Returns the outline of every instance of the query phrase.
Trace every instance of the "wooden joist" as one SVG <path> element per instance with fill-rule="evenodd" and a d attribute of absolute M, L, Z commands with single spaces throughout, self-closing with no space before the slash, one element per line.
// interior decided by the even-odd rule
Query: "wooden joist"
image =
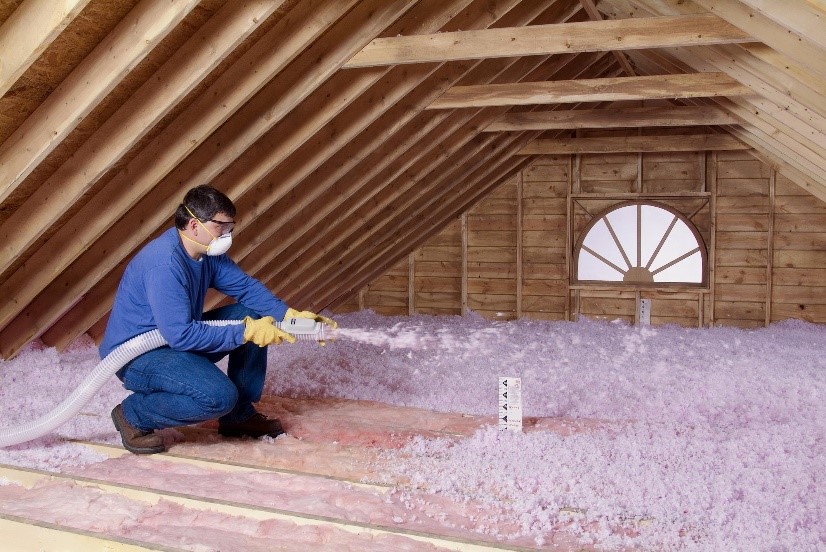
<path fill-rule="evenodd" d="M 348 68 L 428 62 L 534 55 L 550 55 L 564 53 L 689 46 L 705 44 L 736 43 L 754 41 L 745 33 L 714 15 L 695 16 L 671 16 L 643 19 L 607 20 L 491 29 L 477 31 L 461 31 L 415 36 L 400 36 L 375 39 L 343 66 Z"/>
<path fill-rule="evenodd" d="M 740 119 L 720 107 L 710 106 L 675 106 L 667 107 L 611 108 L 596 110 L 566 110 L 527 112 L 513 112 L 505 114 L 497 121 L 484 129 L 485 132 L 540 130 L 594 128 L 629 128 L 724 125 L 739 124 Z"/>
<path fill-rule="evenodd" d="M 596 153 L 650 152 L 698 151 L 737 150 L 744 150 L 752 148 L 731 135 L 711 134 L 686 135 L 636 136 L 614 137 L 591 137 L 546 139 L 536 140 L 518 152 L 518 155 L 542 155 Z"/>
<path fill-rule="evenodd" d="M 711 72 L 705 73 L 606 78 L 482 85 L 455 86 L 430 105 L 428 109 L 472 108 L 490 106 L 547 104 L 657 99 L 670 99 L 723 96 L 735 96 L 747 94 L 751 91 L 724 73 Z"/>

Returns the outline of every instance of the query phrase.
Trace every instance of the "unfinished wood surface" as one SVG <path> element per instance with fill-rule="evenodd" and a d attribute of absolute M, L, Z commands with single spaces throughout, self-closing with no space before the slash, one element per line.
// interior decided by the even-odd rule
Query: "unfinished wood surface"
<path fill-rule="evenodd" d="M 739 150 L 752 149 L 748 145 L 729 135 L 702 134 L 698 135 L 666 136 L 635 136 L 600 138 L 595 137 L 544 139 L 535 140 L 518 152 L 518 155 L 547 155 L 573 153 L 611 153 L 634 152 L 662 152 Z"/>
<path fill-rule="evenodd" d="M 161 67 L 152 78 L 136 92 L 31 196 L 0 227 L 0 273 L 7 269 L 18 251 L 24 251 L 65 213 L 65 206 L 76 202 L 169 112 L 172 106 L 188 94 L 212 71 L 278 7 L 279 3 L 265 0 L 243 4 L 229 3 L 221 10 Z"/>
<path fill-rule="evenodd" d="M 763 302 L 762 323 L 797 314 L 810 321 L 822 314 L 811 279 L 793 273 L 821 270 L 826 192 L 826 62 L 822 3 L 799 0 L 779 4 L 760 0 L 538 0 L 249 1 L 137 0 L 77 1 L 14 0 L 0 4 L 0 43 L 10 44 L 0 68 L 0 211 L 0 328 L 0 354 L 7 356 L 36 336 L 63 348 L 84 332 L 100 339 L 125 264 L 144 243 L 169 226 L 170 216 L 186 187 L 209 181 L 234 199 L 240 214 L 231 257 L 296 307 L 358 306 L 363 287 L 402 259 L 415 259 L 403 306 L 393 290 L 373 290 L 405 313 L 418 304 L 430 314 L 455 311 L 454 269 L 501 286 L 500 278 L 517 280 L 513 312 L 505 301 L 475 303 L 487 314 L 528 312 L 534 304 L 538 318 L 575 317 L 582 290 L 570 289 L 560 312 L 556 285 L 570 272 L 571 236 L 612 201 L 633 201 L 646 195 L 682 211 L 696 224 L 718 263 L 708 267 L 724 286 L 764 286 L 766 295 L 753 301 L 724 287 L 723 317 L 717 320 L 714 279 L 707 295 L 696 297 L 697 321 L 748 326 L 758 322 L 752 303 Z M 693 144 L 694 150 L 576 153 L 512 156 L 511 145 L 543 139 L 623 140 L 628 138 L 665 143 L 705 132 L 715 136 Z M 464 260 L 438 231 L 470 208 Z M 522 199 L 488 193 L 522 168 Z M 522 262 L 497 263 L 484 256 L 513 243 Z M 720 161 L 711 162 L 712 140 L 736 140 L 749 150 L 719 150 Z M 374 67 L 344 67 L 375 54 L 391 56 Z M 693 317 L 684 304 L 679 316 L 654 317 L 682 324 Z M 420 59 L 389 48 L 415 43 Z M 207 296 L 210 307 L 225 300 L 218 293 Z M 791 293 L 796 284 L 802 289 L 798 304 Z"/>
<path fill-rule="evenodd" d="M 530 82 L 515 84 L 471 85 L 454 87 L 430 105 L 428 109 L 444 109 L 512 105 L 552 104 L 561 103 L 705 97 L 722 96 L 735 96 L 747 94 L 750 90 L 724 73 L 709 72 L 679 75 L 622 77 L 565 81 Z"/>
<path fill-rule="evenodd" d="M 90 0 L 68 0 L 57 2 L 50 0 L 25 0 L 0 27 L 0 52 L 3 52 L 3 62 L 0 66 L 0 97 L 5 94 L 25 71 L 84 8 Z"/>
<path fill-rule="evenodd" d="M 348 68 L 486 58 L 558 54 L 562 53 L 672 47 L 711 44 L 750 42 L 754 40 L 745 32 L 713 15 L 669 16 L 645 19 L 606 20 L 472 31 L 461 31 L 428 35 L 387 37 L 374 39 L 360 52 L 344 65 Z"/>
<path fill-rule="evenodd" d="M 795 14 L 798 20 L 808 19 L 810 25 L 822 30 L 811 34 L 799 35 L 788 21 L 791 16 L 777 15 L 774 19 L 780 19 L 785 24 L 778 24 L 758 10 L 751 9 L 739 0 L 694 0 L 701 6 L 748 33 L 767 45 L 792 58 L 800 60 L 808 69 L 826 79 L 826 49 L 823 45 L 822 17 L 826 12 L 821 8 L 812 5 L 804 7 L 793 6 L 789 13 L 785 9 L 774 11 Z M 814 23 L 818 20 L 822 21 L 819 27 Z M 791 2 L 795 4 L 806 4 L 806 2 Z"/>
<path fill-rule="evenodd" d="M 580 110 L 524 112 L 506 113 L 496 122 L 485 128 L 486 132 L 567 129 L 587 128 L 640 127 L 704 126 L 738 124 L 740 119 L 720 108 L 713 106 L 675 107 L 633 107 L 592 110 Z"/>
<path fill-rule="evenodd" d="M 64 273 L 59 277 L 68 279 L 74 289 L 87 289 L 109 274 L 109 269 L 145 239 L 147 234 L 164 225 L 180 200 L 178 173 L 188 180 L 197 175 L 205 166 L 216 170 L 217 158 L 228 164 L 232 159 L 229 148 L 206 164 L 194 157 L 187 157 L 188 162 L 181 164 L 193 147 L 191 134 L 170 136 L 183 151 L 173 151 L 160 139 L 143 151 L 130 165 L 150 163 L 153 170 L 149 172 L 140 171 L 145 179 L 155 183 L 164 177 L 165 202 L 145 201 L 140 206 L 148 223 L 136 228 L 126 220 L 120 219 L 129 226 L 129 231 L 119 229 L 110 222 L 130 210 L 135 217 L 135 204 L 148 190 L 133 183 L 127 195 L 119 188 L 117 179 L 110 181 L 106 189 L 111 198 L 99 193 L 100 203 L 89 203 L 86 210 L 94 210 L 94 215 L 81 211 L 71 221 L 79 226 L 75 237 L 80 247 L 83 241 L 79 236 L 93 234 L 88 241 L 96 240 L 95 247 L 107 248 L 106 262 L 101 264 L 100 254 L 91 249 L 84 251 L 85 259 L 95 267 L 95 272 L 74 263 L 79 274 Z M 269 33 L 276 41 L 291 39 L 290 47 L 274 47 L 260 41 L 256 45 L 255 57 L 260 54 L 269 56 L 269 70 L 278 72 L 299 53 L 305 65 L 294 64 L 288 67 L 299 76 L 289 76 L 291 94 L 288 98 L 275 97 L 284 114 L 290 109 L 282 103 L 296 103 L 330 77 L 351 54 L 366 42 L 366 37 L 377 33 L 414 4 L 413 0 L 391 4 L 363 2 L 341 20 L 336 21 L 345 5 L 341 2 L 332 2 L 329 10 L 321 12 L 317 27 L 296 29 L 289 19 Z M 267 82 L 267 72 L 246 72 L 242 64 L 235 64 L 214 87 L 233 98 L 225 103 L 216 103 L 213 94 L 205 93 L 181 116 L 195 121 L 204 128 L 202 138 L 207 141 L 218 124 L 224 121 Z M 11 354 L 59 317 L 72 304 L 67 301 L 59 302 L 41 295 L 46 304 L 35 309 L 38 315 L 36 324 L 29 324 L 24 332 L 7 327 L 3 332 L 4 354 Z M 308 40 L 312 40 L 334 23 L 338 32 L 327 36 L 328 42 L 316 41 L 306 50 Z M 51 271 L 64 267 L 45 246 L 38 251 L 37 256 L 51 254 L 49 261 Z M 265 126 L 279 118 L 265 111 L 258 114 L 257 122 Z M 44 273 L 37 281 L 28 280 L 26 287 L 32 290 L 46 280 Z M 53 292 L 65 297 L 65 285 L 52 283 Z M 203 112 L 209 106 L 216 114 L 215 120 L 204 119 Z M 149 162 L 156 154 L 170 160 L 165 163 Z M 244 78 L 251 82 L 247 88 L 238 85 Z M 80 252 L 76 250 L 61 255 L 70 258 Z M 268 86 L 285 85 L 277 79 L 270 82 Z M 171 125 L 171 132 L 180 132 L 179 125 Z M 266 95 L 256 97 L 267 104 L 269 99 Z M 133 173 L 125 171 L 119 174 L 125 179 Z M 353 28 L 361 28 L 363 34 L 353 34 Z M 100 204 L 108 206 L 101 217 Z M 196 166 L 200 170 L 188 171 Z"/>
<path fill-rule="evenodd" d="M 61 84 L 23 125 L 0 146 L 0 202 L 7 198 L 34 169 L 127 74 L 198 4 L 197 0 L 190 0 L 173 3 L 163 0 L 143 0 L 111 34 Z"/>

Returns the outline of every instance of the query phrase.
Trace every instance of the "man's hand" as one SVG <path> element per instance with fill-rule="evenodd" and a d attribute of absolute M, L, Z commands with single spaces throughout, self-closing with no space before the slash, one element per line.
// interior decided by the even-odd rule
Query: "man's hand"
<path fill-rule="evenodd" d="M 289 333 L 275 326 L 273 317 L 268 316 L 258 319 L 254 319 L 248 316 L 244 318 L 245 327 L 244 336 L 245 343 L 251 341 L 260 347 L 263 347 L 272 344 L 280 344 L 283 340 L 291 343 L 295 343 L 296 337 Z"/>
<path fill-rule="evenodd" d="M 289 307 L 284 318 L 285 321 L 291 318 L 306 318 L 321 322 L 329 326 L 334 329 L 337 328 L 337 323 L 331 319 L 309 311 L 298 311 Z"/>

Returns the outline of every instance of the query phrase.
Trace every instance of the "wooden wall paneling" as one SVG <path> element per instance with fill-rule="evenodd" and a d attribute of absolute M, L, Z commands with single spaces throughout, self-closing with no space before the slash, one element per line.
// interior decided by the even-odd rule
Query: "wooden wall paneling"
<path fill-rule="evenodd" d="M 67 206 L 75 203 L 164 117 L 277 8 L 279 3 L 260 1 L 247 4 L 230 3 L 218 12 L 200 29 L 138 90 L 55 172 L 0 226 L 0 240 L 4 244 L 0 250 L 0 274 L 4 271 L 18 254 L 26 249 L 64 214 Z"/>
<path fill-rule="evenodd" d="M 53 41 L 85 7 L 89 0 L 68 0 L 56 3 L 52 0 L 27 0 L 17 7 L 11 15 L 0 27 L 0 49 L 4 54 L 4 61 L 0 68 L 0 97 L 4 95 L 33 62 L 44 52 Z"/>
<path fill-rule="evenodd" d="M 405 157 L 410 165 L 415 161 L 416 144 L 430 144 L 460 127 L 466 120 L 456 117 L 447 122 L 447 116 L 442 117 L 414 116 L 449 84 L 460 78 L 466 77 L 471 70 L 481 73 L 481 67 L 474 69 L 478 62 L 470 65 L 460 64 L 446 66 L 438 72 L 432 83 L 422 86 L 422 102 L 406 102 L 401 113 L 388 112 L 390 116 L 381 121 L 396 130 L 391 141 L 384 140 L 385 130 L 362 132 L 363 154 L 354 154 L 349 147 L 340 160 L 334 155 L 330 166 L 335 168 L 330 178 L 311 178 L 311 182 L 320 182 L 319 196 L 301 207 L 299 222 L 303 219 L 322 221 L 325 216 L 334 212 L 339 220 L 348 219 L 365 203 L 380 185 L 370 182 L 389 183 L 406 169 L 390 169 L 397 158 Z M 326 234 L 319 233 L 302 247 L 290 247 L 291 251 L 275 250 L 272 257 L 282 264 L 287 264 L 300 255 L 305 258 L 314 253 L 322 256 L 325 251 L 315 244 L 323 243 L 326 235 L 339 236 L 343 230 L 330 228 Z M 462 21 L 454 23 L 466 27 L 491 25 L 502 12 L 508 12 L 515 4 L 515 0 L 500 3 L 497 11 L 470 11 Z M 281 267 L 265 268 L 263 260 L 253 265 L 244 265 L 263 280 L 271 279 Z M 286 214 L 281 213 L 278 218 L 288 221 L 289 213 L 296 213 L 296 208 L 293 202 Z M 411 121 L 409 130 L 399 124 Z M 349 223 L 342 229 L 353 230 Z M 356 204 L 352 207 L 341 207 L 348 203 Z M 428 133 L 434 133 L 432 138 L 426 138 Z M 306 259 L 304 264 L 310 264 L 312 260 Z M 442 124 L 439 130 L 432 130 Z M 445 128 L 455 128 L 451 132 Z"/>
<path fill-rule="evenodd" d="M 421 189 L 417 189 L 413 191 L 413 205 L 417 212 L 420 212 L 429 205 L 431 205 L 438 201 L 439 197 L 421 193 Z M 438 189 L 441 195 L 451 192 L 451 187 L 440 186 Z M 393 223 L 392 218 L 389 224 L 393 224 L 397 228 L 405 226 L 399 223 Z M 451 178 L 447 182 L 461 182 L 461 179 Z M 325 284 L 322 280 L 320 284 L 316 284 L 318 288 L 323 288 Z M 378 233 L 380 235 L 384 235 L 384 231 L 379 226 Z M 365 248 L 368 252 L 373 248 L 369 246 Z M 497 113 L 492 113 L 491 116 L 495 117 Z M 444 174 L 438 177 L 444 179 Z M 557 71 L 556 70 L 552 63 L 553 71 Z M 471 140 L 474 141 L 478 140 L 478 137 Z M 336 271 L 341 272 L 342 268 L 340 268 Z M 335 277 L 334 275 L 327 278 L 329 279 Z M 435 170 L 432 174 L 438 174 Z M 415 207 L 417 203 L 420 207 Z M 496 150 L 488 150 L 492 152 Z M 481 144 L 485 143 L 483 140 Z"/>
<path fill-rule="evenodd" d="M 19 128 L 0 145 L 0 201 L 4 201 L 34 169 L 103 99 L 168 33 L 172 31 L 197 4 L 197 0 L 189 0 L 173 3 L 163 0 L 142 0 L 128 15 L 58 87 Z"/>
<path fill-rule="evenodd" d="M 807 194 L 800 188 L 778 173 L 775 178 L 775 188 L 774 215 L 775 219 L 771 277 L 772 299 L 770 321 L 776 321 L 788 318 L 797 318 L 817 323 L 826 323 L 826 310 L 823 305 L 826 301 L 826 238 L 826 202 Z"/>
<path fill-rule="evenodd" d="M 764 64 L 757 66 L 760 61 L 737 47 L 698 48 L 695 53 L 684 50 L 671 51 L 672 61 L 664 61 L 662 54 L 655 52 L 645 52 L 643 58 L 634 58 L 638 64 L 643 63 L 645 58 L 654 59 L 662 66 L 671 63 L 669 70 L 723 70 L 756 91 L 758 93 L 736 98 L 719 99 L 718 103 L 723 107 L 744 106 L 735 113 L 750 124 L 748 133 L 737 127 L 728 127 L 729 131 L 748 144 L 760 147 L 773 156 L 773 162 L 783 165 L 789 165 L 817 182 L 815 195 L 826 197 L 823 168 L 812 173 L 811 165 L 820 166 L 824 162 L 812 153 L 826 126 L 826 121 L 822 114 L 826 108 L 822 95 L 815 91 L 804 98 L 796 98 L 795 88 L 781 69 Z M 785 77 L 778 82 L 778 75 Z"/>
<path fill-rule="evenodd" d="M 71 306 L 66 298 L 80 297 L 102 278 L 109 276 L 111 268 L 145 239 L 146 233 L 166 224 L 179 201 L 180 183 L 200 174 L 204 160 L 185 157 L 193 150 L 192 137 L 199 134 L 190 126 L 201 129 L 203 141 L 209 140 L 209 134 L 247 99 L 297 55 L 308 65 L 306 71 L 294 62 L 289 70 L 300 70 L 300 79 L 291 79 L 292 87 L 305 97 L 328 77 L 371 36 L 375 34 L 412 6 L 413 0 L 394 4 L 363 2 L 337 22 L 339 12 L 315 9 L 312 20 L 319 25 L 295 29 L 289 18 L 268 33 L 264 39 L 275 40 L 277 45 L 261 40 L 248 53 L 260 71 L 248 72 L 243 62 L 237 62 L 170 126 L 170 133 L 184 128 L 193 133 L 159 139 L 146 148 L 96 196 L 97 203 L 91 216 L 81 209 L 70 223 L 78 225 L 78 230 L 68 234 L 88 248 L 82 257 L 89 266 L 76 262 L 72 271 L 65 271 L 50 284 L 54 297 L 40 295 L 45 305 L 32 309 L 37 313 L 37 322 L 14 330 L 22 339 L 3 339 L 10 351 L 35 337 Z M 35 256 L 49 255 L 48 264 L 53 271 L 62 270 L 71 259 L 58 262 L 57 257 L 68 257 L 60 243 L 55 245 L 56 252 L 50 247 L 42 247 Z M 137 202 L 160 177 L 172 170 L 155 190 L 152 201 Z M 131 209 L 127 231 L 112 223 Z M 323 40 L 314 40 L 331 22 L 336 22 L 332 34 L 328 33 Z M 136 217 L 146 222 L 137 227 L 129 221 Z M 102 217 L 98 208 L 100 204 L 110 205 Z M 340 2 L 333 2 L 336 11 L 346 7 Z M 130 179 L 130 186 L 121 185 L 119 179 Z M 228 163 L 229 151 L 218 156 Z M 226 104 L 215 100 L 228 94 Z M 142 170 L 128 170 L 137 162 Z M 39 278 L 26 287 L 33 290 Z M 214 168 L 216 161 L 210 157 L 209 166 Z M 139 173 L 141 184 L 131 177 Z M 159 162 L 158 156 L 170 162 Z M 105 249 L 107 254 L 101 254 L 98 249 Z M 170 141 L 178 145 L 170 149 Z M 161 195 L 167 200 L 159 202 Z"/>

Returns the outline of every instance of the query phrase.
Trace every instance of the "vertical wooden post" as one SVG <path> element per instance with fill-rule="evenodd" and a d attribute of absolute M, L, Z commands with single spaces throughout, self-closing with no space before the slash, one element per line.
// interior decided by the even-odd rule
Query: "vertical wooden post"
<path fill-rule="evenodd" d="M 358 306 L 359 310 L 364 310 L 365 306 L 365 302 L 366 286 L 359 291 L 358 296 Z"/>
<path fill-rule="evenodd" d="M 461 302 L 461 307 L 462 315 L 467 314 L 468 308 L 468 273 L 467 269 L 468 261 L 467 257 L 468 243 L 468 239 L 467 212 L 463 212 L 461 216 Z"/>
<path fill-rule="evenodd" d="M 773 290 L 773 268 L 774 246 L 775 211 L 776 205 L 776 171 L 773 167 L 770 172 L 769 187 L 769 212 L 767 249 L 767 271 L 765 319 L 765 325 L 768 326 L 771 321 Z"/>
<path fill-rule="evenodd" d="M 571 284 L 572 280 L 572 257 L 573 251 L 571 231 L 572 233 L 572 225 L 571 220 L 573 216 L 572 205 L 573 176 L 574 166 L 574 155 L 568 155 L 568 164 L 566 188 L 566 227 L 565 272 L 568 283 L 565 299 L 565 319 L 570 321 L 572 318 Z"/>
<path fill-rule="evenodd" d="M 415 252 L 410 252 L 408 258 L 408 315 L 414 315 L 416 311 L 415 310 Z"/>
<path fill-rule="evenodd" d="M 523 173 L 521 170 L 517 175 L 517 195 L 516 246 L 516 319 L 522 318 L 523 280 L 523 241 L 522 236 L 523 228 Z"/>
<path fill-rule="evenodd" d="M 710 194 L 709 198 L 710 220 L 708 263 L 709 293 L 709 314 L 708 325 L 712 327 L 715 323 L 715 304 L 716 300 L 715 291 L 715 267 L 717 263 L 716 252 L 716 224 L 717 212 L 716 208 L 718 171 L 718 156 L 716 152 L 712 152 L 710 165 L 706 162 L 707 176 L 705 170 L 706 180 L 706 185 Z M 709 152 L 705 152 L 704 157 L 708 156 Z"/>

